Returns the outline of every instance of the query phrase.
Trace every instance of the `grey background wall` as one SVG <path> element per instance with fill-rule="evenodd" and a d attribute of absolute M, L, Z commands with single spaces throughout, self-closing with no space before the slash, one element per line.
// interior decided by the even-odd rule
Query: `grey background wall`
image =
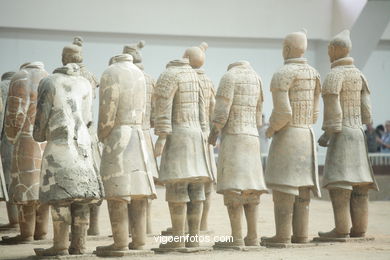
<path fill-rule="evenodd" d="M 310 64 L 319 69 L 323 79 L 330 67 L 327 55 L 327 43 L 332 36 L 343 29 L 352 29 L 364 37 L 365 31 L 376 28 L 352 28 L 368 3 L 373 2 L 381 4 L 389 1 L 345 0 L 230 0 L 198 1 L 176 0 L 155 1 L 151 0 L 135 1 L 116 0 L 108 1 L 99 0 L 67 1 L 41 0 L 1 0 L 0 5 L 0 73 L 11 70 L 16 70 L 23 62 L 38 60 L 43 61 L 49 73 L 61 64 L 61 51 L 64 46 L 71 43 L 74 35 L 81 35 L 84 39 L 84 58 L 86 66 L 99 77 L 107 66 L 109 58 L 121 52 L 124 44 L 145 40 L 147 44 L 143 50 L 145 70 L 157 79 L 167 62 L 173 59 L 180 58 L 187 47 L 197 45 L 203 41 L 208 42 L 207 59 L 204 68 L 216 86 L 229 64 L 238 60 L 248 60 L 263 79 L 265 94 L 264 112 L 268 118 L 272 110 L 272 101 L 269 86 L 272 75 L 283 62 L 281 54 L 282 39 L 287 33 L 304 28 L 308 29 L 309 46 L 306 56 Z M 388 106 L 390 99 L 390 26 L 387 21 L 380 33 L 377 43 L 374 48 L 369 48 L 369 59 L 362 68 L 369 81 L 371 89 L 375 124 L 381 123 L 390 118 Z M 322 117 L 315 126 L 316 135 L 320 135 Z M 353 44 L 364 45 L 364 40 L 360 39 Z M 368 15 L 375 17 L 375 10 Z M 95 106 L 95 116 L 97 116 L 97 106 Z M 359 53 L 354 54 L 359 60 Z"/>

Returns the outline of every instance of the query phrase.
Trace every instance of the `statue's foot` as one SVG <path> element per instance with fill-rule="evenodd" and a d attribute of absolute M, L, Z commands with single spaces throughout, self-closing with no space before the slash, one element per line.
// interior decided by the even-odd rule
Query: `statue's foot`
<path fill-rule="evenodd" d="M 199 242 L 198 241 L 192 242 L 188 241 L 186 242 L 185 243 L 185 247 L 190 248 L 195 248 L 200 246 Z"/>
<path fill-rule="evenodd" d="M 293 243 L 297 243 L 301 244 L 308 243 L 309 241 L 308 237 L 300 237 L 292 236 L 291 238 L 291 242 Z"/>
<path fill-rule="evenodd" d="M 132 242 L 130 242 L 128 248 L 131 250 L 144 250 L 144 245 L 140 245 Z"/>
<path fill-rule="evenodd" d="M 11 229 L 16 229 L 20 226 L 19 225 L 18 223 L 13 223 L 15 224 L 7 223 L 9 224 L 4 224 L 0 225 L 0 230 L 4 230 L 3 231 Z"/>
<path fill-rule="evenodd" d="M 70 247 L 68 251 L 70 255 L 82 255 L 86 253 L 85 250 L 86 252 L 85 248 L 78 248 Z"/>
<path fill-rule="evenodd" d="M 352 229 L 349 235 L 351 237 L 357 238 L 361 237 L 359 238 L 365 237 L 365 232 L 354 232 Z"/>
<path fill-rule="evenodd" d="M 160 248 L 172 249 L 185 248 L 185 243 L 179 242 L 168 242 L 166 243 L 162 243 L 159 245 L 159 249 Z"/>
<path fill-rule="evenodd" d="M 102 251 L 100 252 L 105 251 L 127 251 L 128 249 L 128 247 L 127 246 L 121 247 L 116 246 L 115 244 L 110 244 L 112 245 L 104 246 L 100 246 L 96 247 L 96 251 Z"/>
<path fill-rule="evenodd" d="M 320 237 L 331 238 L 348 238 L 349 236 L 349 234 L 341 234 L 339 233 L 334 229 L 328 232 L 318 232 L 318 234 Z"/>
<path fill-rule="evenodd" d="M 89 228 L 87 231 L 87 235 L 90 236 L 98 236 L 100 233 L 98 229 L 96 228 Z"/>
<path fill-rule="evenodd" d="M 34 240 L 45 240 L 46 238 L 46 234 L 42 234 L 44 235 L 34 235 Z"/>
<path fill-rule="evenodd" d="M 261 243 L 268 244 L 287 244 L 291 243 L 291 238 L 282 238 L 275 236 L 271 237 L 262 237 L 261 239 Z"/>
<path fill-rule="evenodd" d="M 234 247 L 245 246 L 244 240 L 242 239 L 233 239 L 233 241 L 227 241 L 221 242 L 223 241 L 217 242 L 216 241 L 214 245 L 217 247 Z"/>
<path fill-rule="evenodd" d="M 47 249 L 38 248 L 34 249 L 35 252 L 37 256 L 54 256 L 69 255 L 68 250 L 63 248 L 59 249 L 57 248 L 51 247 Z"/>
<path fill-rule="evenodd" d="M 246 237 L 245 236 L 244 241 L 245 246 L 259 246 L 260 244 L 259 245 L 259 241 L 256 237 L 255 239 Z"/>
<path fill-rule="evenodd" d="M 3 236 L 2 239 L 1 243 L 4 244 L 10 244 L 10 245 L 14 244 L 27 243 L 33 241 L 33 237 L 23 237 L 20 235 L 16 235 L 18 236 L 11 237 L 7 236 Z"/>

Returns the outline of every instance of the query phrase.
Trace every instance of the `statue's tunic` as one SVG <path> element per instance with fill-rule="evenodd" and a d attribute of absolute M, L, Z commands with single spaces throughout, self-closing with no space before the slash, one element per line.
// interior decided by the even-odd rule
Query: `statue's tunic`
<path fill-rule="evenodd" d="M 37 98 L 37 90 L 39 82 L 49 74 L 43 69 L 43 63 L 31 63 L 18 72 L 12 77 L 9 89 L 5 122 L 5 133 L 9 141 L 14 144 L 11 169 L 11 182 L 9 190 L 9 195 L 11 202 L 20 204 L 39 200 L 39 187 L 42 155 L 45 147 L 45 143 L 36 142 L 33 138 L 32 133 L 36 114 Z"/>
<path fill-rule="evenodd" d="M 87 126 L 92 120 L 91 108 L 92 94 L 90 83 L 84 78 L 80 76 L 78 66 L 74 64 L 74 68 L 68 65 L 55 70 L 54 73 L 41 81 L 38 88 L 38 100 L 37 113 L 34 128 L 34 139 L 41 142 L 48 141 L 43 156 L 39 200 L 51 204 L 67 201 L 79 201 L 92 202 L 103 198 L 103 188 L 100 177 L 94 169 L 91 146 L 91 141 Z"/>
<path fill-rule="evenodd" d="M 203 94 L 201 95 L 204 97 L 205 109 L 206 116 L 205 119 L 205 128 L 204 132 L 206 137 L 208 137 L 210 132 L 210 124 L 211 124 L 215 106 L 215 90 L 212 82 L 210 78 L 205 74 L 204 70 L 200 69 L 196 69 L 198 76 L 199 80 L 200 88 Z M 214 150 L 212 145 L 206 144 L 208 151 L 207 156 L 208 154 L 208 165 L 210 169 L 212 175 L 212 179 L 216 182 L 217 173 L 217 169 L 214 154 Z"/>
<path fill-rule="evenodd" d="M 228 71 L 222 78 L 217 92 L 215 109 L 213 123 L 222 129 L 221 143 L 217 169 L 217 193 L 223 193 L 226 191 L 248 191 L 261 193 L 267 191 L 264 180 L 263 171 L 260 158 L 260 145 L 258 135 L 257 127 L 261 125 L 261 120 L 263 97 L 262 86 L 260 78 L 252 68 L 248 62 L 243 61 L 234 63 L 229 66 Z"/>
<path fill-rule="evenodd" d="M 144 133 L 147 150 L 149 156 L 148 161 L 149 166 L 152 172 L 153 177 L 157 180 L 159 175 L 158 174 L 158 168 L 156 160 L 154 154 L 154 147 L 152 137 L 150 131 L 151 127 L 154 127 L 155 107 L 155 98 L 154 94 L 155 84 L 155 80 L 148 74 L 144 72 L 145 79 L 146 85 L 146 99 L 145 112 L 142 127 Z"/>
<path fill-rule="evenodd" d="M 318 176 L 318 170 L 316 150 L 316 141 L 312 127 L 318 118 L 319 108 L 319 101 L 321 90 L 319 73 L 313 68 L 307 64 L 305 59 L 301 58 L 286 60 L 285 65 L 277 72 L 274 75 L 271 82 L 271 90 L 273 97 L 274 108 L 270 118 L 270 127 L 275 131 L 270 148 L 267 162 L 265 178 L 268 187 L 272 189 L 291 194 L 298 195 L 299 192 L 298 187 L 310 187 L 313 192 L 316 196 L 320 196 L 320 190 Z"/>
<path fill-rule="evenodd" d="M 5 134 L 4 129 L 5 117 L 7 105 L 7 100 L 9 89 L 10 82 L 11 78 L 14 73 L 12 72 L 4 76 L 4 81 L 3 79 L 0 83 L 1 96 L 3 107 L 2 111 L 0 114 L 1 142 L 0 147 L 2 167 L 4 175 L 5 182 L 8 189 L 11 182 L 11 168 L 13 148 L 13 143 L 9 142 Z"/>
<path fill-rule="evenodd" d="M 167 68 L 160 76 L 156 84 L 155 92 L 156 98 L 156 107 L 155 130 L 156 135 L 167 135 L 167 139 L 165 145 L 162 155 L 160 167 L 159 181 L 163 183 L 188 182 L 209 182 L 212 177 L 207 162 L 207 154 L 206 139 L 202 130 L 205 126 L 205 109 L 202 94 L 200 90 L 197 73 L 190 66 L 187 59 L 175 60 L 168 63 Z"/>
<path fill-rule="evenodd" d="M 156 193 L 152 173 L 149 167 L 148 160 L 148 156 L 145 139 L 142 129 L 142 122 L 145 109 L 146 88 L 144 74 L 133 63 L 130 55 L 123 54 L 113 58 L 115 63 L 109 66 L 104 72 L 101 78 L 100 85 L 100 100 L 98 130 L 99 141 L 103 142 L 104 146 L 100 171 L 103 181 L 107 199 L 121 199 L 130 200 L 131 198 L 144 197 L 156 198 Z"/>
<path fill-rule="evenodd" d="M 362 124 L 367 124 L 372 123 L 371 106 L 369 97 L 370 93 L 367 82 L 363 74 L 353 64 L 353 59 L 348 57 L 335 61 L 332 65 L 332 69 L 325 80 L 322 92 L 324 103 L 324 117 L 323 130 L 331 135 L 327 151 L 324 169 L 324 174 L 323 185 L 328 188 L 335 187 L 351 189 L 353 185 L 363 185 L 367 184 L 372 189 L 378 189 L 372 170 L 369 158 Z"/>

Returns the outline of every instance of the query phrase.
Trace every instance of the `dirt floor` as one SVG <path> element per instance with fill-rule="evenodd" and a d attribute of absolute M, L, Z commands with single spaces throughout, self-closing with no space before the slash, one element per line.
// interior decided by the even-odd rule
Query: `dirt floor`
<path fill-rule="evenodd" d="M 169 254 L 146 256 L 128 256 L 121 259 L 158 259 L 162 260 L 185 259 L 197 260 L 208 259 L 278 259 L 352 259 L 390 259 L 390 201 L 372 201 L 370 205 L 369 229 L 368 236 L 376 237 L 374 241 L 349 243 L 325 244 L 302 248 L 276 249 L 269 249 L 265 248 L 260 251 L 254 252 L 226 251 L 214 251 L 203 253 L 181 254 Z M 312 200 L 310 218 L 310 236 L 314 237 L 318 231 L 327 231 L 333 228 L 333 216 L 330 201 Z M 228 216 L 221 195 L 213 194 L 212 207 L 209 218 L 209 229 L 214 232 L 210 235 L 230 235 L 230 226 Z M 8 246 L 0 245 L 0 259 L 33 259 L 34 252 L 33 248 L 41 247 L 45 248 L 51 246 L 52 228 L 50 223 L 50 232 L 47 240 L 30 244 Z M 153 228 L 155 235 L 170 226 L 170 219 L 167 204 L 164 199 L 165 190 L 159 187 L 158 192 L 159 198 L 153 202 Z M 260 204 L 259 231 L 259 236 L 269 236 L 274 234 L 273 208 L 272 197 L 268 195 L 262 195 Z M 90 238 L 87 244 L 90 254 L 96 246 L 110 244 L 112 240 L 108 236 L 111 232 L 106 204 L 104 203 L 101 209 L 101 216 L 100 221 L 101 235 L 97 238 Z M 7 223 L 5 203 L 0 203 L 0 223 Z M 148 237 L 148 248 L 158 247 L 158 244 L 153 237 Z M 76 259 L 96 259 L 95 255 Z M 213 244 L 202 244 L 209 247 Z M 6 232 L 0 235 L 8 235 Z"/>

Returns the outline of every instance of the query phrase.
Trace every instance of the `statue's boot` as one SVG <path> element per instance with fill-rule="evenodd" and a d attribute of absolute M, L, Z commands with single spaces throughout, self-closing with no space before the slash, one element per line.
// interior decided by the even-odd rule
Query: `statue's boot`
<path fill-rule="evenodd" d="M 247 224 L 247 235 L 244 239 L 245 246 L 259 246 L 258 231 L 257 227 L 258 213 L 259 204 L 257 203 L 250 203 L 244 205 L 244 210 L 246 218 Z"/>
<path fill-rule="evenodd" d="M 152 235 L 153 231 L 152 226 L 151 211 L 152 199 L 148 199 L 147 201 L 146 216 L 146 232 L 148 235 Z"/>
<path fill-rule="evenodd" d="M 187 217 L 189 233 L 189 239 L 185 244 L 186 247 L 199 247 L 199 242 L 200 224 L 202 215 L 203 207 L 203 201 L 192 201 L 187 203 Z"/>
<path fill-rule="evenodd" d="M 9 223 L 7 224 L 0 225 L 0 230 L 6 231 L 6 230 L 18 228 L 19 226 L 18 214 L 18 210 L 17 205 L 9 202 L 6 202 L 7 213 L 9 221 Z"/>
<path fill-rule="evenodd" d="M 223 241 L 217 242 L 216 241 L 215 246 L 227 247 L 233 246 L 231 247 L 238 246 L 244 246 L 244 242 L 242 234 L 242 229 L 241 222 L 243 211 L 243 207 L 241 203 L 236 201 L 226 201 L 225 199 L 225 204 L 227 207 L 231 228 L 231 233 L 233 240 L 231 241 Z"/>
<path fill-rule="evenodd" d="M 69 228 L 71 221 L 71 212 L 69 206 L 55 206 L 53 205 L 51 209 L 53 225 L 53 246 L 47 249 L 42 250 L 38 249 L 34 249 L 37 256 L 53 256 L 68 255 L 69 239 Z"/>
<path fill-rule="evenodd" d="M 350 206 L 350 210 L 352 222 L 352 227 L 350 231 L 350 237 L 364 237 L 367 230 L 368 220 L 368 187 L 362 187 L 356 186 L 358 187 L 354 187 L 351 196 Z"/>
<path fill-rule="evenodd" d="M 172 225 L 172 236 L 184 237 L 185 224 L 186 220 L 186 214 L 187 208 L 186 203 L 178 202 L 180 203 L 172 202 L 168 202 L 170 213 Z M 179 248 L 184 248 L 185 246 L 185 241 L 183 240 L 176 241 L 178 242 L 172 241 L 173 242 L 168 241 L 167 243 L 162 243 L 158 246 L 161 248 L 170 248 L 174 249 Z"/>
<path fill-rule="evenodd" d="M 209 192 L 205 194 L 206 199 L 203 202 L 203 209 L 200 226 L 200 231 L 207 231 L 208 229 L 208 219 L 209 211 L 211 203 L 211 192 Z M 208 183 L 204 185 L 213 185 L 212 183 Z"/>
<path fill-rule="evenodd" d="M 100 234 L 99 227 L 99 217 L 100 205 L 96 204 L 90 204 L 89 207 L 90 214 L 89 227 L 87 231 L 87 235 L 90 236 L 97 236 Z"/>
<path fill-rule="evenodd" d="M 143 250 L 145 245 L 146 237 L 146 215 L 147 205 L 148 203 L 146 198 L 144 199 L 134 199 L 131 201 L 130 208 L 131 219 L 132 223 L 134 223 L 132 230 L 132 241 L 129 245 L 129 249 L 136 250 Z"/>
<path fill-rule="evenodd" d="M 349 237 L 350 227 L 350 203 L 351 191 L 346 189 L 335 188 L 329 190 L 329 192 L 332 204 L 334 215 L 335 224 L 335 228 L 328 232 L 320 232 L 318 233 L 320 237 L 335 238 L 344 238 Z"/>
<path fill-rule="evenodd" d="M 276 235 L 272 237 L 263 237 L 262 240 L 263 243 L 279 243 L 286 244 L 291 242 L 292 222 L 295 196 L 291 194 L 286 193 L 273 190 L 274 212 L 276 231 Z"/>
<path fill-rule="evenodd" d="M 72 255 L 80 255 L 85 254 L 86 250 L 86 238 L 89 220 L 90 209 L 88 204 L 74 203 L 71 206 L 72 223 L 71 226 L 71 243 L 69 249 L 69 253 Z"/>
<path fill-rule="evenodd" d="M 18 211 L 19 217 L 20 235 L 14 236 L 15 237 L 10 237 L 6 236 L 2 237 L 2 243 L 5 244 L 16 244 L 29 242 L 34 240 L 34 236 L 36 220 L 36 201 L 33 201 L 23 205 L 18 205 L 19 213 Z"/>
<path fill-rule="evenodd" d="M 291 243 L 308 243 L 309 241 L 308 236 L 309 216 L 310 194 L 310 188 L 299 188 L 299 195 L 295 198 L 293 214 L 293 235 L 291 239 Z"/>
<path fill-rule="evenodd" d="M 128 202 L 124 200 L 107 200 L 108 207 L 113 237 L 114 243 L 110 245 L 106 246 L 98 246 L 96 249 L 98 256 L 100 251 L 128 251 Z"/>
<path fill-rule="evenodd" d="M 49 214 L 50 206 L 47 204 L 39 204 L 36 210 L 36 223 L 34 235 L 34 240 L 41 240 L 45 239 L 48 232 Z"/>

